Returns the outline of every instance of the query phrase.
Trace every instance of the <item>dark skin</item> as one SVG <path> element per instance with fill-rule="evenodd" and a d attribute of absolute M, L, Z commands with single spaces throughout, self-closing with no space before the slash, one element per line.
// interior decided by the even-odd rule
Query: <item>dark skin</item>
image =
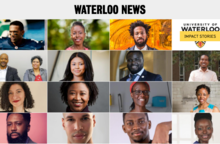
<path fill-rule="evenodd" d="M 132 74 L 134 74 L 140 71 L 143 67 L 143 62 L 144 62 L 143 58 L 139 53 L 133 52 L 134 53 L 129 53 L 126 58 L 127 58 L 127 66 L 129 70 Z"/>
<path fill-rule="evenodd" d="M 9 29 L 9 33 L 11 41 L 13 44 L 14 45 L 16 46 L 21 44 L 23 39 L 24 31 L 25 30 L 20 30 L 20 27 L 16 25 L 10 25 Z"/>
<path fill-rule="evenodd" d="M 4 53 L 0 55 L 0 69 L 6 69 L 8 61 L 8 55 Z"/>
<path fill-rule="evenodd" d="M 150 141 L 149 129 L 151 128 L 151 121 L 149 121 L 144 113 L 128 113 L 125 115 L 124 124 L 122 127 L 123 131 L 128 134 L 129 138 L 131 143 L 149 143 Z"/>
<path fill-rule="evenodd" d="M 131 111 L 129 112 L 151 112 L 145 108 L 145 106 L 148 102 L 149 98 L 149 88 L 145 82 L 138 82 L 136 83 L 135 83 L 132 89 L 132 91 L 131 96 L 134 102 L 135 106 L 135 108 Z M 139 92 L 141 92 L 140 94 L 136 94 Z"/>
<path fill-rule="evenodd" d="M 143 49 L 145 47 L 147 40 L 148 37 L 146 32 L 145 28 L 141 26 L 136 26 L 138 27 L 135 27 L 133 31 L 134 31 L 134 36 L 133 37 L 136 45 L 139 50 Z"/>
<path fill-rule="evenodd" d="M 209 61 L 209 60 L 208 56 L 204 55 L 203 54 L 200 58 L 199 64 L 201 68 L 204 72 L 208 69 Z"/>
<path fill-rule="evenodd" d="M 195 125 L 195 134 L 196 134 L 198 138 L 200 143 L 208 144 L 209 140 L 211 137 L 213 132 L 213 128 L 212 123 L 210 120 L 206 119 L 201 119 L 197 121 Z"/>

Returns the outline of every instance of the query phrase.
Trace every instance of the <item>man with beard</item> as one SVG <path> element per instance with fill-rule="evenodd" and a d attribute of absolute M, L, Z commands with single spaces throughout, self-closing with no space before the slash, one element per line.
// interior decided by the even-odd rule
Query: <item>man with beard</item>
<path fill-rule="evenodd" d="M 30 122 L 31 116 L 30 118 L 30 113 L 8 113 L 7 116 L 7 138 L 9 143 L 35 143 L 28 137 L 28 133 L 30 129 Z"/>
<path fill-rule="evenodd" d="M 35 40 L 29 39 L 24 39 L 23 37 L 24 33 L 25 33 L 23 24 L 19 21 L 14 21 L 10 23 L 9 32 L 10 37 L 4 37 L 0 38 L 0 49 L 3 50 L 43 50 L 44 48 L 44 43 L 43 41 L 39 41 L 39 42 Z"/>
<path fill-rule="evenodd" d="M 199 62 L 200 68 L 191 72 L 190 74 L 189 81 L 212 81 L 216 82 L 218 81 L 217 76 L 215 72 L 208 69 L 209 61 L 209 56 L 204 54 L 200 56 L 200 58 Z"/>
<path fill-rule="evenodd" d="M 162 81 L 162 77 L 158 74 L 154 74 L 145 70 L 143 67 L 144 59 L 143 60 L 143 55 L 141 51 L 129 51 L 126 56 L 127 62 L 127 68 L 129 69 L 130 73 L 130 74 L 119 80 L 122 81 Z"/>
<path fill-rule="evenodd" d="M 126 49 L 129 50 L 157 50 L 157 49 L 149 47 L 146 43 L 148 39 L 149 35 L 149 29 L 152 27 L 148 25 L 143 23 L 143 22 L 139 20 L 135 22 L 130 24 L 130 26 L 129 30 L 130 34 L 133 38 L 135 43 L 135 45 L 130 48 Z"/>
<path fill-rule="evenodd" d="M 66 132 L 67 136 L 67 140 L 68 144 L 73 143 L 93 143 L 92 136 L 93 132 L 93 128 L 94 128 L 96 123 L 95 119 L 95 115 L 94 115 L 91 113 L 63 113 L 62 124 L 63 128 Z"/>
<path fill-rule="evenodd" d="M 172 130 L 172 122 L 165 122 L 158 124 L 156 128 L 154 137 L 153 142 L 150 138 L 150 134 L 149 130 L 151 127 L 151 121 L 150 121 L 147 113 L 123 113 L 123 119 L 124 125 L 122 125 L 122 128 L 124 132 L 128 134 L 129 138 L 131 143 L 172 143 L 171 140 L 172 140 L 171 135 L 171 133 L 169 136 L 169 131 Z"/>
<path fill-rule="evenodd" d="M 7 65 L 8 61 L 8 55 L 5 53 L 4 53 L 0 55 L 0 81 L 21 81 L 17 73 L 17 69 L 14 68 Z"/>

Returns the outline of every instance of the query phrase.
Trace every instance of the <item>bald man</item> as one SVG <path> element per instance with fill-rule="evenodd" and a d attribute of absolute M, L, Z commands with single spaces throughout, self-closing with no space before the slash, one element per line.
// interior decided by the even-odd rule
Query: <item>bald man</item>
<path fill-rule="evenodd" d="M 0 55 L 0 81 L 21 81 L 18 75 L 17 71 L 18 70 L 7 65 L 8 61 L 9 61 L 8 56 L 6 53 L 4 53 Z"/>
<path fill-rule="evenodd" d="M 94 128 L 96 123 L 95 116 L 94 114 L 90 113 L 63 113 L 62 124 L 63 127 L 66 132 L 67 136 L 67 143 L 69 144 L 78 143 L 82 143 L 86 144 L 88 143 L 93 144 L 92 136 L 93 132 L 93 128 Z"/>

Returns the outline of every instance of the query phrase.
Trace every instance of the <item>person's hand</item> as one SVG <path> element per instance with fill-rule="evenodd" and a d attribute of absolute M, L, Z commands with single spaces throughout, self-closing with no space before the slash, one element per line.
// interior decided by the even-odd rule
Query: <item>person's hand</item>
<path fill-rule="evenodd" d="M 171 121 L 169 122 L 164 122 L 157 125 L 154 136 L 152 143 L 159 144 L 169 144 L 169 131 L 172 130 L 172 123 Z"/>

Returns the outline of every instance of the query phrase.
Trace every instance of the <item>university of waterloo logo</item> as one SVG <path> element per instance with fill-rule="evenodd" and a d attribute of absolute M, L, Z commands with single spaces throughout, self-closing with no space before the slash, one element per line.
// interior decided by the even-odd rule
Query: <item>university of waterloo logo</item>
<path fill-rule="evenodd" d="M 201 48 L 205 45 L 206 41 L 195 41 L 196 45 L 200 48 Z"/>

